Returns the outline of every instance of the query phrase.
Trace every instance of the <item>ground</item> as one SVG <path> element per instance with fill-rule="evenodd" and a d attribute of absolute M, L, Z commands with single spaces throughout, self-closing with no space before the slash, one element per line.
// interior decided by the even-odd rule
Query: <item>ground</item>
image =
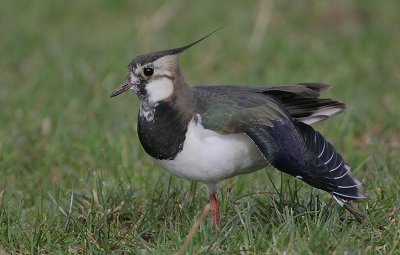
<path fill-rule="evenodd" d="M 187 80 L 191 85 L 222 84 L 267 85 L 303 82 L 325 82 L 334 86 L 327 96 L 347 103 L 347 112 L 315 126 L 330 140 L 353 168 L 353 175 L 364 182 L 363 192 L 369 195 L 368 201 L 358 203 L 357 210 L 366 217 L 361 225 L 325 194 L 270 168 L 222 182 L 218 197 L 221 208 L 221 232 L 215 239 L 209 216 L 203 221 L 187 248 L 188 253 L 258 253 L 379 254 L 400 254 L 400 203 L 399 199 L 400 161 L 400 30 L 399 1 L 297 1 L 288 3 L 280 1 L 230 1 L 225 3 L 212 1 L 100 1 L 94 2 L 72 1 L 0 1 L 1 56 L 0 68 L 0 253 L 77 254 L 139 253 L 170 254 L 179 249 L 186 235 L 208 201 L 205 188 L 200 184 L 176 179 L 154 164 L 141 148 L 136 133 L 136 119 L 139 101 L 129 93 L 112 99 L 108 96 L 125 78 L 127 64 L 134 56 L 145 52 L 176 47 L 192 42 L 218 27 L 224 28 L 181 56 L 181 66 Z"/>

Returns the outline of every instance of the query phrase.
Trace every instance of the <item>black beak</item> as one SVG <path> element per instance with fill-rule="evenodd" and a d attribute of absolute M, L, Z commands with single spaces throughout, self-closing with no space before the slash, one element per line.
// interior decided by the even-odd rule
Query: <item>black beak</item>
<path fill-rule="evenodd" d="M 123 93 L 127 91 L 131 88 L 132 85 L 126 81 L 123 83 L 115 89 L 112 93 L 110 97 L 114 97 Z"/>

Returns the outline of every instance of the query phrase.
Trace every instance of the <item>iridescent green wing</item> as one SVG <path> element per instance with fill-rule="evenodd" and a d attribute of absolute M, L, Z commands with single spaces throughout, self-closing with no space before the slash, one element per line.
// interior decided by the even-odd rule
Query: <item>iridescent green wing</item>
<path fill-rule="evenodd" d="M 272 121 L 285 120 L 290 119 L 289 115 L 282 106 L 279 101 L 270 96 L 260 93 L 255 92 L 251 89 L 245 89 L 238 87 L 223 86 L 225 87 L 196 87 L 196 96 L 198 99 L 196 103 L 196 112 L 200 114 L 202 118 L 202 123 L 206 129 L 210 129 L 223 134 L 242 133 L 251 128 L 257 125 L 269 126 L 273 126 Z"/>
<path fill-rule="evenodd" d="M 248 129 L 255 125 L 259 125 L 272 126 L 271 120 L 283 120 L 287 119 L 296 120 L 307 124 L 311 124 L 325 120 L 341 112 L 345 109 L 345 104 L 331 99 L 323 99 L 319 98 L 320 92 L 328 90 L 330 86 L 325 84 L 315 83 L 302 83 L 298 84 L 256 87 L 220 86 L 194 87 L 196 102 L 195 110 L 203 116 L 203 124 L 210 129 L 223 133 L 238 133 Z"/>

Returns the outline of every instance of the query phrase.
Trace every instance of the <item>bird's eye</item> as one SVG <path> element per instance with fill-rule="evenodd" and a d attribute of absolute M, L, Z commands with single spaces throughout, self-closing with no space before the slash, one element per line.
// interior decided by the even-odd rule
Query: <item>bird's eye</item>
<path fill-rule="evenodd" d="M 152 75 L 153 75 L 154 71 L 154 69 L 152 68 L 147 68 L 149 67 L 143 69 L 143 74 L 148 77 Z"/>

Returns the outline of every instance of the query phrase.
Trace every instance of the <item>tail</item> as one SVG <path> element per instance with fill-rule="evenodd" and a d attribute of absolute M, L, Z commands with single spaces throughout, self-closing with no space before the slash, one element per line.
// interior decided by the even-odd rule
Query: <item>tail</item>
<path fill-rule="evenodd" d="M 330 87 L 329 85 L 318 83 L 298 83 L 300 84 L 292 85 L 276 86 L 270 87 L 265 91 L 263 93 L 271 95 L 280 100 L 283 105 L 293 119 L 308 124 L 312 124 L 327 119 L 332 116 L 339 114 L 345 110 L 345 104 L 331 99 L 320 99 L 320 92 L 327 91 Z"/>
<path fill-rule="evenodd" d="M 293 118 L 297 120 L 306 124 L 313 124 L 327 119 L 332 116 L 339 114 L 345 110 L 345 104 L 340 102 L 329 99 L 311 98 L 298 98 L 285 101 L 283 103 L 291 116 Z"/>

